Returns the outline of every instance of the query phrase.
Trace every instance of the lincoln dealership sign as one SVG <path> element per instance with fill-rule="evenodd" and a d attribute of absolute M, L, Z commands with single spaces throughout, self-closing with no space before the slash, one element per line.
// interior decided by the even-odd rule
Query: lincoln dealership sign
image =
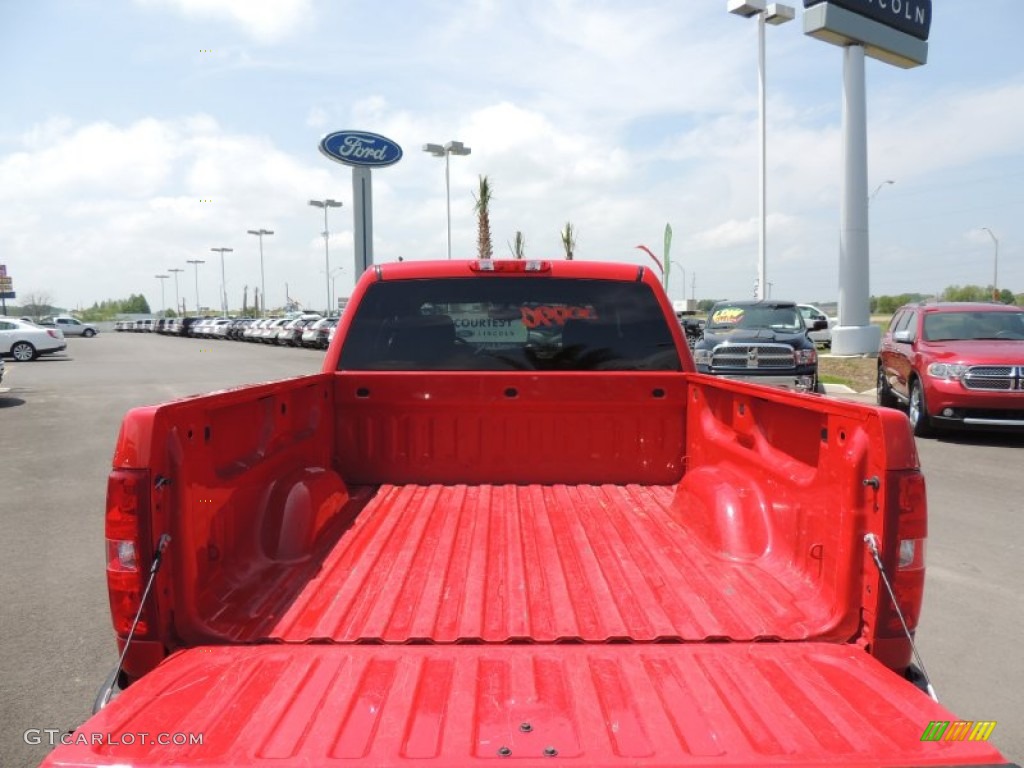
<path fill-rule="evenodd" d="M 865 55 L 902 68 L 911 68 L 926 64 L 932 13 L 932 0 L 804 0 L 803 22 L 805 34 L 841 47 L 862 46 Z"/>
<path fill-rule="evenodd" d="M 932 15 L 932 0 L 827 0 L 833 5 L 879 22 L 887 26 L 922 40 L 928 39 Z M 808 8 L 822 4 L 826 0 L 804 0 L 804 7 Z"/>

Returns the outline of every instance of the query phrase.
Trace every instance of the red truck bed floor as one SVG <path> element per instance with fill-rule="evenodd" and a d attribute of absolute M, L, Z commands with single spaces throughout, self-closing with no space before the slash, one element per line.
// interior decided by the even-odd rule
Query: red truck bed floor
<path fill-rule="evenodd" d="M 612 640 L 803 639 L 823 636 L 829 629 L 831 603 L 804 574 L 777 558 L 741 561 L 714 555 L 687 533 L 670 507 L 674 488 L 658 486 L 424 486 L 382 486 L 324 561 L 319 572 L 300 592 L 268 635 L 283 641 L 483 642 L 579 640 L 597 642 Z"/>

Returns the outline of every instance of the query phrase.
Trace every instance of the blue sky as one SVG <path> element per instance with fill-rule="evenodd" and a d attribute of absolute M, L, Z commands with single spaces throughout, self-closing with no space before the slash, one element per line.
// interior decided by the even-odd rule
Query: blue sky
<path fill-rule="evenodd" d="M 378 261 L 445 257 L 444 162 L 420 151 L 422 143 L 463 140 L 473 151 L 451 163 L 453 250 L 456 257 L 475 254 L 473 195 L 479 173 L 493 184 L 492 224 L 496 256 L 508 255 L 507 242 L 521 229 L 532 258 L 560 256 L 559 230 L 570 219 L 578 230 L 577 258 L 646 262 L 637 243 L 659 251 L 665 222 L 674 228 L 672 297 L 682 296 L 681 267 L 700 298 L 746 297 L 752 293 L 757 261 L 757 129 L 756 24 L 726 13 L 724 0 L 503 0 L 356 2 L 349 0 L 0 0 L 0 63 L 4 100 L 0 115 L 0 254 L 20 293 L 46 292 L 57 305 L 74 307 L 142 291 L 160 309 L 159 273 L 182 266 L 180 295 L 194 306 L 194 274 L 185 259 L 207 259 L 199 270 L 200 303 L 217 307 L 221 265 L 210 247 L 233 247 L 224 267 L 231 305 L 259 281 L 258 244 L 245 230 L 262 227 L 276 231 L 264 241 L 269 303 L 281 305 L 286 291 L 312 309 L 326 303 L 321 213 L 306 201 L 331 196 L 346 206 L 331 212 L 331 264 L 340 296 L 351 290 L 353 269 L 350 171 L 318 154 L 318 138 L 331 130 L 354 129 L 381 133 L 402 145 L 406 155 L 398 165 L 374 172 L 375 253 Z M 871 205 L 871 293 L 937 292 L 951 284 L 991 284 L 994 248 L 984 226 L 999 237 L 999 285 L 1024 293 L 1024 69 L 1010 0 L 937 0 L 927 66 L 906 71 L 868 60 L 869 189 L 889 179 Z M 769 274 L 773 295 L 807 302 L 837 297 L 842 51 L 804 35 L 799 21 L 768 30 Z"/>

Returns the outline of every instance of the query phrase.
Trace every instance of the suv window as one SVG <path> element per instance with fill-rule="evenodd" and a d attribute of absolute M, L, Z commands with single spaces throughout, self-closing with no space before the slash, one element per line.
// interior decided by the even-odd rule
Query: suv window
<path fill-rule="evenodd" d="M 953 312 L 933 312 L 925 315 L 924 322 L 923 339 L 930 341 L 995 339 L 1024 340 L 1024 312 L 988 311 L 957 311 Z"/>
<path fill-rule="evenodd" d="M 456 278 L 390 281 L 371 284 L 361 301 L 346 338 L 338 368 L 342 370 L 524 370 L 549 371 L 614 370 L 681 370 L 681 363 L 662 309 L 650 288 L 644 284 L 602 280 L 502 277 L 481 279 Z"/>
<path fill-rule="evenodd" d="M 905 310 L 900 318 L 894 320 L 895 324 L 892 330 L 896 332 L 905 330 L 910 331 L 910 340 L 914 340 L 917 335 L 916 324 L 915 320 L 918 313 L 914 310 Z"/>

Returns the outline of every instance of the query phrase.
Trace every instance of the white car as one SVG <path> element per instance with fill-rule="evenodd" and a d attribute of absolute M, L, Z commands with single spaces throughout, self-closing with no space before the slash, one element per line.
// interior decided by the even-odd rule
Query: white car
<path fill-rule="evenodd" d="M 52 319 L 53 326 L 61 330 L 65 337 L 74 336 L 81 336 L 87 338 L 93 337 L 99 332 L 95 326 L 88 323 L 84 323 L 75 318 L 68 316 L 59 316 Z"/>
<path fill-rule="evenodd" d="M 32 323 L 17 319 L 0 317 L 0 356 L 8 356 L 19 362 L 25 362 L 36 359 L 40 354 L 48 354 L 65 350 L 68 346 L 61 330 L 54 328 L 43 328 Z"/>
<path fill-rule="evenodd" d="M 798 308 L 808 329 L 812 328 L 815 322 L 822 319 L 826 320 L 829 328 L 815 331 L 811 330 L 808 334 L 811 340 L 826 347 L 831 347 L 831 329 L 836 325 L 836 318 L 831 318 L 824 312 L 814 305 L 804 304 L 798 304 Z"/>

